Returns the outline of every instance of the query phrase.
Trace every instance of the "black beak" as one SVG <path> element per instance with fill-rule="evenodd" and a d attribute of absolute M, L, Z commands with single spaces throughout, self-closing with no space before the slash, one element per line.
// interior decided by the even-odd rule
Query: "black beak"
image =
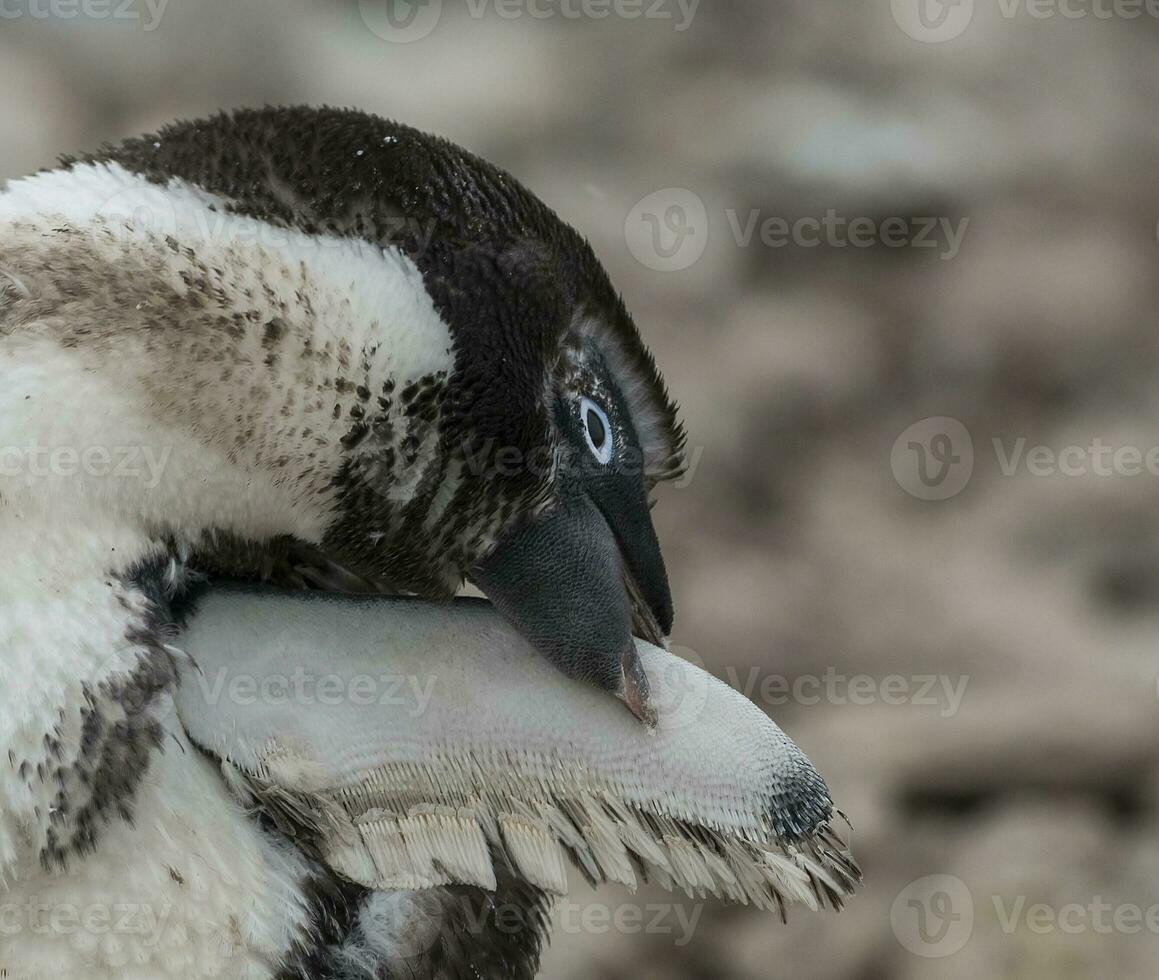
<path fill-rule="evenodd" d="M 649 725 L 655 722 L 647 681 L 633 642 L 633 633 L 658 644 L 672 627 L 673 609 L 666 573 L 643 490 L 625 495 L 614 486 L 580 487 L 569 487 L 555 509 L 508 535 L 472 573 L 472 579 L 491 601 L 534 646 L 570 676 L 589 681 L 621 697 L 636 716 Z"/>

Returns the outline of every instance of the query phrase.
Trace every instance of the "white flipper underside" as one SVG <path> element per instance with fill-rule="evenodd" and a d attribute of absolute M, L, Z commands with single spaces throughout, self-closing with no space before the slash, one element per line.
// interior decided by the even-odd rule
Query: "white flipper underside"
<path fill-rule="evenodd" d="M 649 732 L 614 697 L 559 674 L 484 603 L 460 600 L 441 604 L 408 599 L 230 589 L 206 595 L 179 641 L 197 666 L 186 673 L 178 700 L 179 715 L 193 740 L 220 757 L 233 783 L 335 869 L 372 888 L 395 889 L 464 883 L 495 887 L 494 859 L 506 860 L 527 880 L 550 892 L 566 893 L 568 857 L 589 880 L 612 880 L 634 888 L 641 877 L 694 894 L 713 894 L 782 911 L 786 902 L 838 906 L 859 878 L 855 862 L 829 824 L 833 810 L 824 783 L 793 743 L 753 703 L 691 663 L 637 640 L 660 720 Z"/>

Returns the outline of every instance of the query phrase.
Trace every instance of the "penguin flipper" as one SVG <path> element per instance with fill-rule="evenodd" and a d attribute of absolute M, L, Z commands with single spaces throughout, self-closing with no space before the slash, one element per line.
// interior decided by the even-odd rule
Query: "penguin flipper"
<path fill-rule="evenodd" d="M 796 746 L 751 702 L 693 665 L 640 640 L 638 649 L 658 704 L 658 726 L 650 732 L 591 685 L 564 678 L 486 602 L 471 598 L 439 603 L 401 597 L 292 593 L 243 587 L 210 592 L 200 600 L 179 641 L 199 668 L 187 673 L 177 699 L 178 714 L 193 741 L 219 758 L 235 791 L 260 805 L 280 831 L 333 870 L 374 890 L 408 890 L 453 885 L 495 889 L 503 867 L 538 889 L 565 895 L 569 861 L 593 881 L 612 880 L 634 888 L 640 877 L 778 910 L 791 901 L 839 907 L 859 879 L 857 866 L 831 825 L 835 811 L 825 783 Z"/>

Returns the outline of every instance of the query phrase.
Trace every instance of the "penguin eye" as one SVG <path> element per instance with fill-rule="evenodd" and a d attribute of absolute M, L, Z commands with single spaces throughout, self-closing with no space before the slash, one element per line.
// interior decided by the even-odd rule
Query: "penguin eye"
<path fill-rule="evenodd" d="M 611 426 L 605 411 L 596 402 L 587 397 L 582 397 L 580 404 L 580 416 L 588 446 L 601 464 L 609 463 L 612 455 L 612 442 Z"/>

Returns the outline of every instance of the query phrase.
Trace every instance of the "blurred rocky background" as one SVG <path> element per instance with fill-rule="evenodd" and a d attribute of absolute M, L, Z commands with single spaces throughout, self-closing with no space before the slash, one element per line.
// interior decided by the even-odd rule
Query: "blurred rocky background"
<path fill-rule="evenodd" d="M 546 978 L 797 978 L 805 980 L 1154 978 L 1159 972 L 1159 401 L 1158 273 L 1159 8 L 1143 0 L 867 0 L 685 0 L 427 0 L 417 6 L 280 0 L 5 0 L 0 6 L 0 179 L 24 174 L 67 152 L 229 106 L 306 101 L 363 107 L 448 136 L 511 170 L 589 237 L 627 299 L 683 407 L 695 466 L 685 484 L 663 490 L 656 513 L 678 601 L 676 641 L 763 706 L 815 760 L 850 819 L 867 885 L 840 915 L 793 909 L 789 920 L 656 892 L 578 891 L 559 907 Z"/>

